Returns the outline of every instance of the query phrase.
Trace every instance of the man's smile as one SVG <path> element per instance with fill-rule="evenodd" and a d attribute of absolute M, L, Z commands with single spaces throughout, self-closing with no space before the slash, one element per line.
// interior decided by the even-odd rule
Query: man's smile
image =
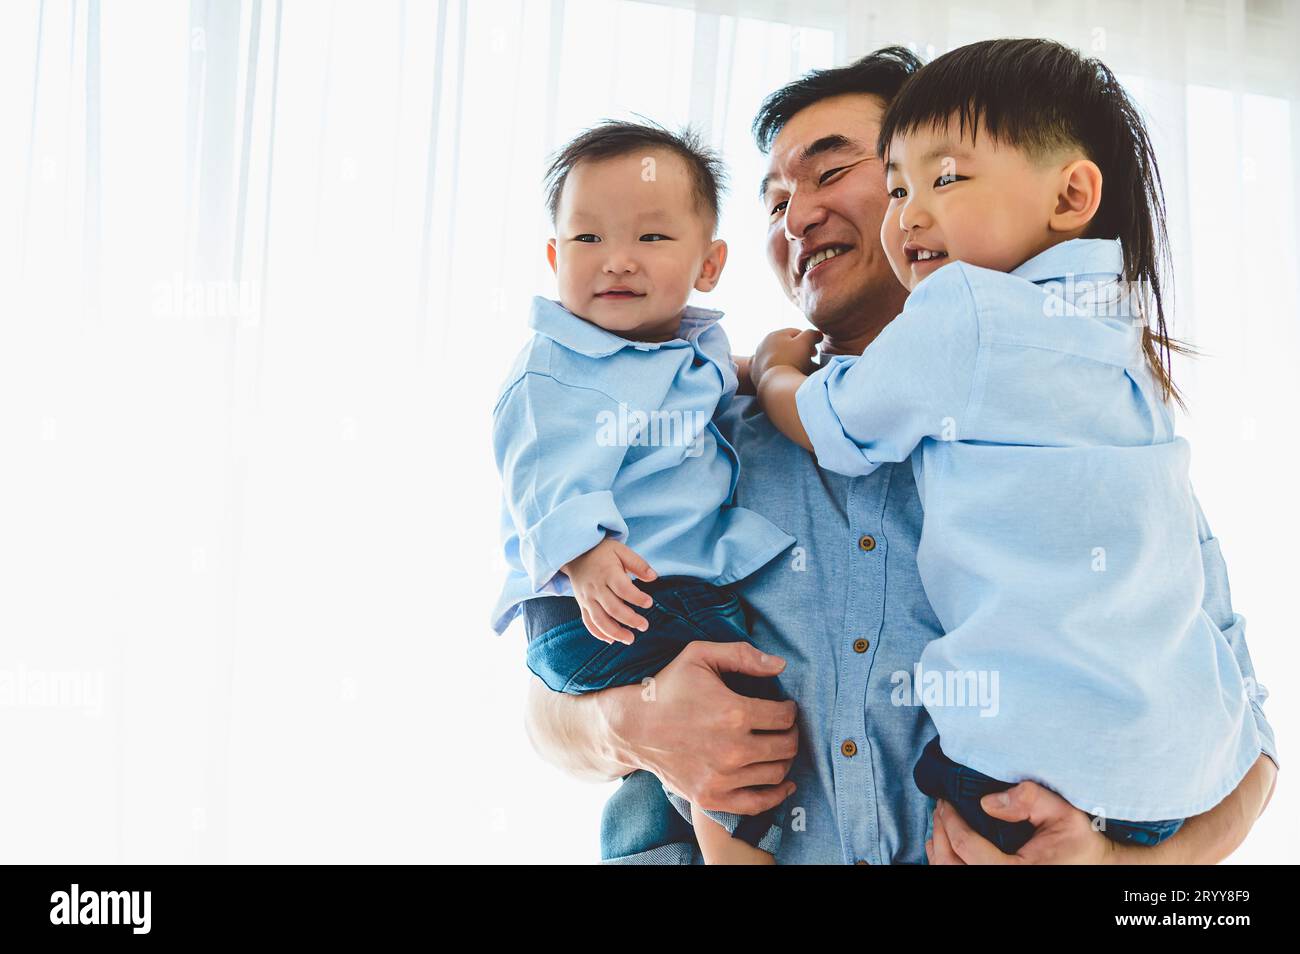
<path fill-rule="evenodd" d="M 852 250 L 853 246 L 845 243 L 825 243 L 808 248 L 802 252 L 796 264 L 796 278 L 801 279 L 822 268 L 828 262 Z"/>

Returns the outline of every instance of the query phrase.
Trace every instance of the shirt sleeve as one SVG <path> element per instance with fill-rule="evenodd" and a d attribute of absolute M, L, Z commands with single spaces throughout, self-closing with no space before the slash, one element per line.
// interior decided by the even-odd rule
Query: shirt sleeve
<path fill-rule="evenodd" d="M 978 317 L 974 298 L 960 263 L 952 263 L 925 280 L 909 298 L 903 312 L 888 325 L 860 356 L 834 356 L 799 387 L 796 396 L 797 411 L 821 466 L 848 476 L 867 475 L 883 463 L 904 461 L 925 437 L 955 441 L 975 432 L 968 417 L 979 347 Z"/>
<path fill-rule="evenodd" d="M 627 451 L 628 441 L 618 439 L 618 403 L 599 390 L 564 384 L 545 374 L 531 372 L 522 376 L 502 397 L 493 413 L 493 442 L 497 466 L 502 479 L 505 503 L 519 538 L 519 557 L 535 590 L 540 591 L 566 563 L 597 545 L 610 534 L 622 542 L 627 536 L 627 526 L 616 505 L 611 488 Z"/>
<path fill-rule="evenodd" d="M 1279 766 L 1274 732 L 1263 712 L 1263 705 L 1269 694 L 1265 686 L 1258 682 L 1244 634 L 1245 618 L 1233 610 L 1226 567 L 1217 538 L 1213 536 L 1199 503 L 1193 492 L 1205 579 L 1203 607 L 1215 625 L 1219 627 L 1235 657 L 1243 677 L 1244 689 L 1249 700 L 1261 741 L 1262 752 Z"/>

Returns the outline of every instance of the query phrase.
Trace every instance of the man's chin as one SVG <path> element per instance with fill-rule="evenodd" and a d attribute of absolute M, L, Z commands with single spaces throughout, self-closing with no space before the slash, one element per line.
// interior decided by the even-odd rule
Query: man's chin
<path fill-rule="evenodd" d="M 815 327 L 821 329 L 828 325 L 835 325 L 844 320 L 845 313 L 853 310 L 856 296 L 850 294 L 848 290 L 836 287 L 805 290 L 798 302 L 801 310 L 807 321 Z"/>

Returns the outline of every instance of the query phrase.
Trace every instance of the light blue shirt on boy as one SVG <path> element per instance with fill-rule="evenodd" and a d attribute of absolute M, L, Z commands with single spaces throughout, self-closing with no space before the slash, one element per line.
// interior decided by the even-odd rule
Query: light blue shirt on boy
<path fill-rule="evenodd" d="M 925 518 L 916 560 L 927 596 L 946 635 L 926 644 L 915 673 L 895 687 L 905 705 L 923 700 L 948 757 L 997 779 L 1038 781 L 1087 812 L 1133 821 L 1182 818 L 1209 810 L 1233 789 L 1262 752 L 1248 685 L 1225 635 L 1202 607 L 1206 585 L 1196 505 L 1188 481 L 1188 445 L 1174 435 L 1172 417 L 1145 363 L 1141 323 L 1119 313 L 1122 251 L 1117 241 L 1077 239 L 1054 246 L 1008 274 L 957 262 L 941 267 L 916 286 L 905 308 L 860 357 L 834 356 L 797 391 L 798 411 L 822 467 L 856 477 L 911 457 Z"/>
<path fill-rule="evenodd" d="M 727 338 L 718 322 L 722 312 L 687 306 L 677 336 L 665 342 L 633 342 L 572 314 L 559 303 L 539 296 L 534 299 L 529 323 L 535 334 L 515 360 L 493 413 L 494 452 L 503 483 L 501 530 L 509 573 L 493 614 L 493 628 L 501 634 L 520 611 L 520 602 L 536 596 L 573 595 L 562 566 L 610 536 L 632 547 L 660 576 L 685 575 L 721 586 L 744 579 L 794 542 L 793 537 L 764 517 L 733 504 L 740 463 L 734 449 L 720 434 L 713 418 L 731 402 L 738 384 Z"/>

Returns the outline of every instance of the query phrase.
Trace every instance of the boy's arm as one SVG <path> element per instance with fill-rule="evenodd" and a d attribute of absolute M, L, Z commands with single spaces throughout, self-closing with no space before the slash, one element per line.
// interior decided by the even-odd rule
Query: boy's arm
<path fill-rule="evenodd" d="M 801 370 L 788 365 L 778 365 L 771 368 L 763 375 L 758 393 L 765 414 L 783 435 L 806 450 L 813 452 L 814 447 L 799 417 L 796 402 L 796 393 L 807 377 Z"/>
<path fill-rule="evenodd" d="M 751 362 L 750 373 L 765 414 L 788 439 L 809 451 L 814 448 L 799 418 L 795 402 L 795 394 L 805 379 L 816 370 L 816 346 L 822 335 L 818 331 L 788 328 L 772 332 L 761 342 Z"/>
<path fill-rule="evenodd" d="M 960 262 L 942 268 L 911 295 L 902 314 L 889 323 L 860 356 L 832 355 L 794 391 L 797 416 L 821 467 L 849 476 L 863 476 L 885 463 L 904 461 L 926 437 L 945 440 L 971 439 L 979 436 L 978 405 L 972 403 L 980 346 L 978 310 Z M 783 402 L 793 379 L 772 384 Z M 761 395 L 766 371 L 755 374 Z"/>
<path fill-rule="evenodd" d="M 493 413 L 493 446 L 507 507 L 519 538 L 519 556 L 535 591 L 544 592 L 564 565 L 595 547 L 608 536 L 620 542 L 626 540 L 627 526 L 615 503 L 612 486 L 628 450 L 627 441 L 609 440 L 599 426 L 604 413 L 616 418 L 618 403 L 596 389 L 570 386 L 544 374 L 529 372 L 516 381 L 499 401 Z"/>

